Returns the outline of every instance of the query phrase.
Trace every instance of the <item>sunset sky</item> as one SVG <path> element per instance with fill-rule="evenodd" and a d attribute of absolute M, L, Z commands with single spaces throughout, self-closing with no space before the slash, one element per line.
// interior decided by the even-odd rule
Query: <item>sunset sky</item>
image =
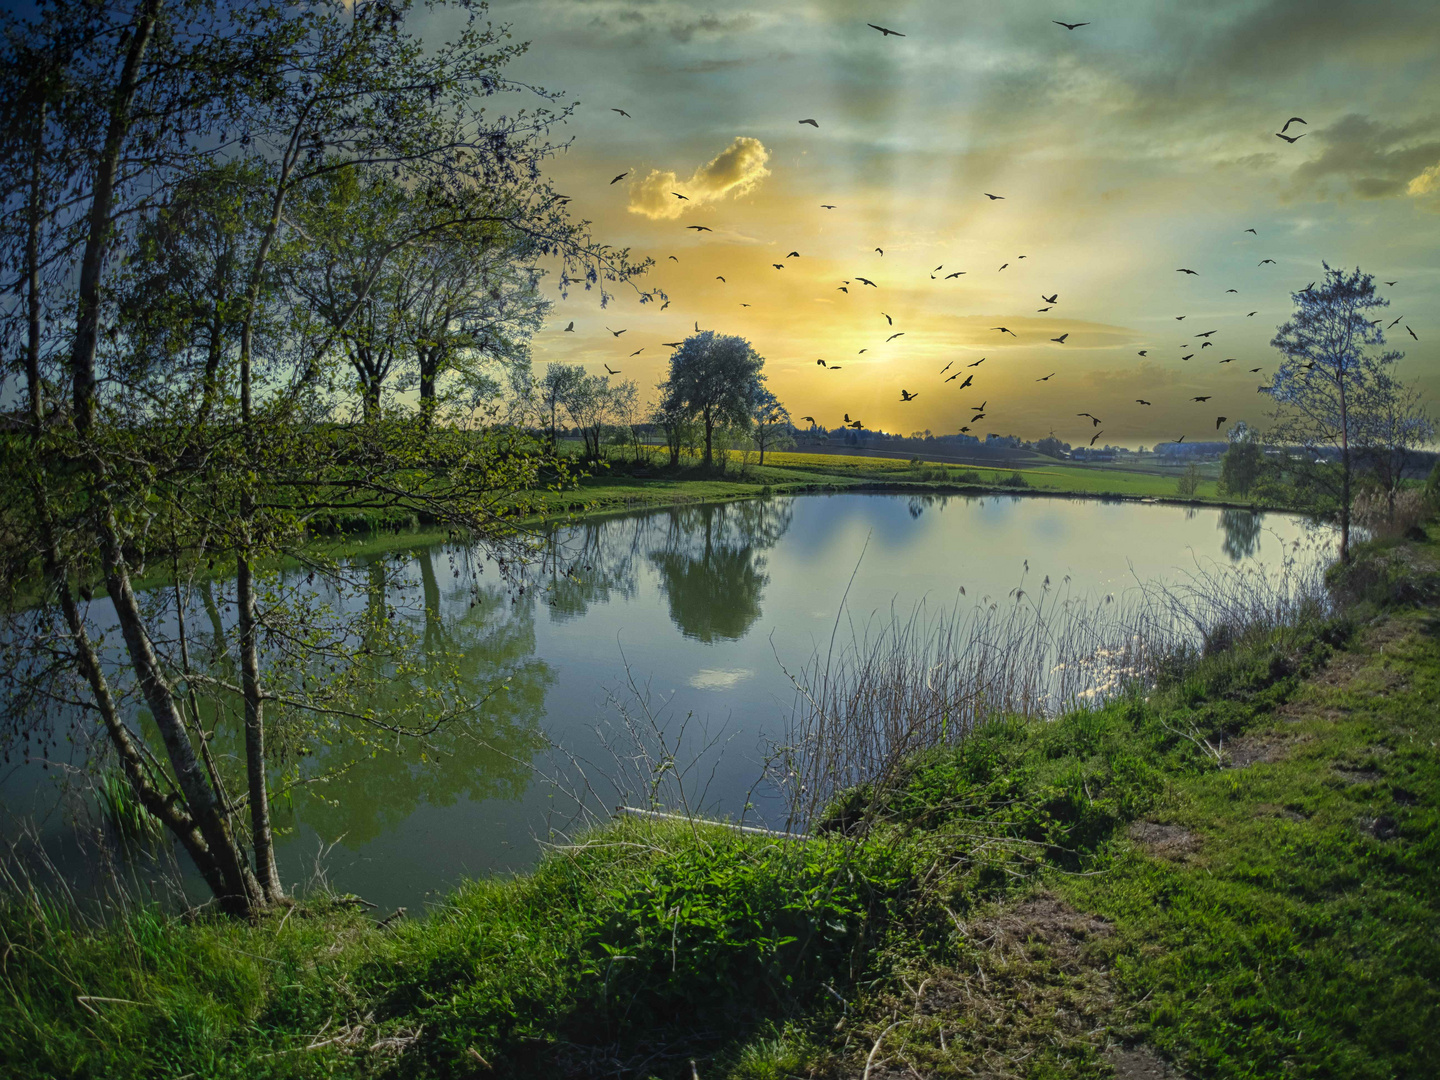
<path fill-rule="evenodd" d="M 491 15 L 532 48 L 509 72 L 581 103 L 552 176 L 601 239 L 657 260 L 641 287 L 665 289 L 671 305 L 643 304 L 625 287 L 603 312 L 594 293 L 572 292 L 535 340 L 535 361 L 606 362 L 648 390 L 664 376 L 670 342 L 700 327 L 745 336 L 765 359 L 769 385 L 793 412 L 835 427 L 847 411 L 875 429 L 953 433 L 987 402 L 978 431 L 1087 441 L 1093 430 L 1079 410 L 1104 419 L 1103 442 L 1131 445 L 1215 436 L 1216 415 L 1263 424 L 1268 400 L 1255 392 L 1277 365 L 1268 341 L 1291 308 L 1289 294 L 1322 276 L 1321 260 L 1391 280 L 1388 343 L 1407 352 L 1400 372 L 1435 395 L 1440 381 L 1440 6 L 1430 1 L 1238 0 L 1223 3 L 983 4 L 942 0 L 718 4 L 660 0 L 500 0 Z M 968 390 L 939 376 L 984 357 Z M 1290 125 L 1291 145 L 1274 136 L 1292 115 L 1308 122 Z M 1091 23 L 1070 32 L 1051 20 Z M 872 21 L 907 35 L 882 37 Z M 1203 351 L 1196 332 L 1217 330 Z"/>

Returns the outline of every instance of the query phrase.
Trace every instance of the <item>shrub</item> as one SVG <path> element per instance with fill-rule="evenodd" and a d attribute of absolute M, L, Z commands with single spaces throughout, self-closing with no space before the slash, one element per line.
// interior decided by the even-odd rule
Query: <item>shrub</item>
<path fill-rule="evenodd" d="M 1020 472 L 1014 471 L 1004 482 L 1005 486 L 1026 488 L 1030 486 L 1028 482 Z"/>
<path fill-rule="evenodd" d="M 1393 507 L 1391 497 L 1381 490 L 1364 491 L 1355 496 L 1352 505 L 1352 519 L 1356 526 L 1365 530 L 1373 539 L 1390 539 L 1408 534 L 1429 516 L 1425 491 L 1417 489 L 1404 489 L 1393 494 Z"/>

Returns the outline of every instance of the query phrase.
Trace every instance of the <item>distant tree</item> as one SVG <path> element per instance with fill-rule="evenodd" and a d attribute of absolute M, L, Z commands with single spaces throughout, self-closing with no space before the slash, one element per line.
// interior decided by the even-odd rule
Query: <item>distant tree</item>
<path fill-rule="evenodd" d="M 605 430 L 619 422 L 627 407 L 638 395 L 638 389 L 633 380 L 611 385 L 608 375 L 589 375 L 581 372 L 578 377 L 567 379 L 561 401 L 572 423 L 582 436 L 585 458 L 598 461 L 602 454 L 601 447 Z"/>
<path fill-rule="evenodd" d="M 1177 493 L 1181 498 L 1192 499 L 1197 495 L 1202 479 L 1201 473 L 1198 464 L 1191 462 L 1177 480 Z"/>
<path fill-rule="evenodd" d="M 587 377 L 582 365 L 547 364 L 545 373 L 534 387 L 542 423 L 547 427 L 552 447 L 558 439 L 559 421 L 567 400 L 573 396 L 574 388 Z"/>
<path fill-rule="evenodd" d="M 1259 477 L 1264 461 L 1262 448 L 1256 433 L 1242 421 L 1232 427 L 1228 433 L 1229 446 L 1222 459 L 1220 483 L 1221 490 L 1229 494 L 1246 495 L 1251 491 Z"/>
<path fill-rule="evenodd" d="M 1044 455 L 1056 458 L 1063 458 L 1067 449 L 1061 441 L 1052 435 L 1036 441 L 1035 446 L 1036 451 Z"/>
<path fill-rule="evenodd" d="M 1303 451 L 1289 462 L 1299 490 L 1310 492 L 1335 510 L 1340 524 L 1340 560 L 1349 561 L 1351 514 L 1357 451 L 1362 449 L 1375 425 L 1377 410 L 1383 410 L 1389 369 L 1403 354 L 1395 350 L 1373 353 L 1370 348 L 1384 346 L 1384 331 L 1367 316 L 1390 303 L 1375 293 L 1374 278 L 1358 269 L 1347 273 L 1324 264 L 1324 283 L 1292 294 L 1297 310 L 1278 330 L 1270 344 L 1285 356 L 1267 392 L 1277 405 L 1266 441 Z"/>
<path fill-rule="evenodd" d="M 1435 426 L 1417 390 L 1385 376 L 1378 382 L 1376 394 L 1366 416 L 1361 461 L 1386 497 L 1388 517 L 1393 521 L 1396 495 L 1409 475 L 1418 475 L 1423 450 L 1435 440 Z"/>
<path fill-rule="evenodd" d="M 669 378 L 665 384 L 666 408 L 700 420 L 704 435 L 704 465 L 713 465 L 713 438 L 718 425 L 731 424 L 748 429 L 752 405 L 761 386 L 763 360 L 743 338 L 706 331 L 688 338 L 671 354 Z"/>
<path fill-rule="evenodd" d="M 795 443 L 789 432 L 793 425 L 788 410 L 767 387 L 761 386 L 756 394 L 751 416 L 754 425 L 752 435 L 759 454 L 759 465 L 763 466 L 766 449 L 782 449 Z"/>

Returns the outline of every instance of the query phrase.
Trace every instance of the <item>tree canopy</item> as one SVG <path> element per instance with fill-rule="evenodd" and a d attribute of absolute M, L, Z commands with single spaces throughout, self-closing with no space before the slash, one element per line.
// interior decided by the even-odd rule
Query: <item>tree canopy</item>
<path fill-rule="evenodd" d="M 718 425 L 727 424 L 748 429 L 752 421 L 752 411 L 762 388 L 764 361 L 744 338 L 705 331 L 689 337 L 671 353 L 668 379 L 662 386 L 662 409 L 701 420 L 705 438 L 704 464 L 711 466 L 714 431 Z"/>

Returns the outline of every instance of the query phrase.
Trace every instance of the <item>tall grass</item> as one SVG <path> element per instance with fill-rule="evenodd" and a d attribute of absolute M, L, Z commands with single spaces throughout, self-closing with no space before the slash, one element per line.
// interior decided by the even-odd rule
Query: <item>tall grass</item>
<path fill-rule="evenodd" d="M 1119 693 L 1180 677 L 1203 657 L 1267 634 L 1278 637 L 1332 614 L 1324 582 L 1324 561 L 1316 550 L 1289 544 L 1278 567 L 1200 565 L 1173 581 L 1140 583 L 1119 595 L 1079 596 L 1045 578 L 1038 586 L 1019 585 L 1003 597 L 961 601 L 938 611 L 923 602 L 906 614 L 892 608 L 887 618 L 857 626 L 840 612 L 829 645 L 790 676 L 796 696 L 782 744 L 775 751 L 771 777 L 788 797 L 790 829 L 814 828 L 841 791 L 866 787 L 877 799 L 909 759 L 921 752 L 961 742 L 979 725 L 995 717 L 1050 719 L 1069 709 L 1097 706 Z"/>

